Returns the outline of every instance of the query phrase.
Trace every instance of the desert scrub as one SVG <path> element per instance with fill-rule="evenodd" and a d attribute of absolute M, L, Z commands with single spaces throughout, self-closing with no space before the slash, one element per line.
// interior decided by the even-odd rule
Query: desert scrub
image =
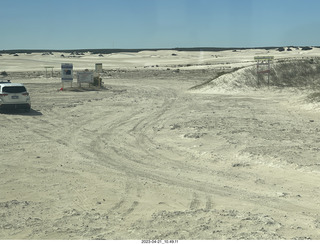
<path fill-rule="evenodd" d="M 278 86 L 295 87 L 319 87 L 320 78 L 319 80 L 320 72 L 320 63 L 319 59 L 308 59 L 304 60 L 296 60 L 284 62 L 280 62 L 275 64 L 270 74 L 270 78 L 274 85 Z"/>
<path fill-rule="evenodd" d="M 306 99 L 309 103 L 310 102 L 319 103 L 320 101 L 320 92 L 314 92 L 310 94 L 309 94 Z"/>
<path fill-rule="evenodd" d="M 297 87 L 316 88 L 320 88 L 320 58 L 310 58 L 312 59 L 290 60 L 281 60 L 273 64 L 272 64 L 270 72 L 270 85 L 278 87 Z M 256 66 L 254 66 L 246 71 L 246 81 L 255 80 L 256 84 L 259 76 L 260 86 L 268 86 L 268 74 L 257 74 Z"/>

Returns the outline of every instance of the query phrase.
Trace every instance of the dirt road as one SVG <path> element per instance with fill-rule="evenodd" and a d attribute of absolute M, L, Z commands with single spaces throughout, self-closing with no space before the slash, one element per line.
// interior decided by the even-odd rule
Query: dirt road
<path fill-rule="evenodd" d="M 0 239 L 320 239 L 319 192 L 319 155 L 320 141 L 318 137 L 320 117 L 317 111 L 303 109 L 296 97 L 288 91 L 255 91 L 227 94 L 205 94 L 187 89 L 206 80 L 212 75 L 198 70 L 193 73 L 165 71 L 156 73 L 141 72 L 108 75 L 104 80 L 107 90 L 78 92 L 72 91 L 58 92 L 59 81 L 52 79 L 42 81 L 36 78 L 23 81 L 31 92 L 33 111 L 29 114 L 16 113 L 0 114 L 1 137 L 0 144 L 1 159 L 0 170 Z"/>

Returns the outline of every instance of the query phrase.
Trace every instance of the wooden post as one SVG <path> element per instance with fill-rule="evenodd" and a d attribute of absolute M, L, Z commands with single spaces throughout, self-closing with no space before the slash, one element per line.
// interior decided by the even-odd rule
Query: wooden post
<path fill-rule="evenodd" d="M 271 62 L 274 58 L 274 56 L 257 56 L 253 58 L 257 61 L 257 83 L 259 87 L 260 85 L 259 74 L 267 73 L 268 75 L 268 88 L 270 84 L 270 64 Z M 263 65 L 267 65 L 268 68 L 265 70 L 260 70 L 260 66 L 264 67 L 263 66 Z"/>
<path fill-rule="evenodd" d="M 270 60 L 268 60 L 268 87 L 269 89 L 270 77 Z"/>
<path fill-rule="evenodd" d="M 51 77 L 53 77 L 53 68 L 55 67 L 49 66 L 45 66 L 44 69 L 45 67 L 46 77 L 47 79 L 48 77 L 48 70 L 50 67 L 51 71 Z"/>

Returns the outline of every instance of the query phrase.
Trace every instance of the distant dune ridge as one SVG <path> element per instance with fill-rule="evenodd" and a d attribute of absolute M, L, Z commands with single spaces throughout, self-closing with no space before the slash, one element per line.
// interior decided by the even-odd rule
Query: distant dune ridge
<path fill-rule="evenodd" d="M 21 53 L 45 53 L 60 52 L 69 53 L 67 52 L 74 53 L 76 52 L 81 53 L 86 52 L 90 52 L 94 54 L 106 54 L 124 52 L 130 52 L 153 51 L 165 50 L 180 51 L 209 51 L 213 52 L 233 50 L 261 49 L 268 50 L 276 49 L 279 51 L 283 51 L 293 49 L 309 50 L 313 48 L 310 46 L 290 46 L 286 48 L 284 47 L 204 47 L 172 48 L 158 48 L 142 49 L 144 48 L 138 49 L 66 49 L 68 50 L 60 49 L 20 49 L 4 50 L 0 51 L 0 53 L 6 53 L 10 54 Z M 313 47 L 318 47 L 317 45 Z"/>

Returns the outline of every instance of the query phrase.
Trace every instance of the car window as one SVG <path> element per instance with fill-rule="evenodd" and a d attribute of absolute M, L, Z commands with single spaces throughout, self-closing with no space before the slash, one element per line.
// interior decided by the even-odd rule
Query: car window
<path fill-rule="evenodd" d="M 23 86 L 6 86 L 8 87 L 3 87 L 2 91 L 4 92 L 11 93 L 17 93 L 26 92 L 26 88 Z"/>

